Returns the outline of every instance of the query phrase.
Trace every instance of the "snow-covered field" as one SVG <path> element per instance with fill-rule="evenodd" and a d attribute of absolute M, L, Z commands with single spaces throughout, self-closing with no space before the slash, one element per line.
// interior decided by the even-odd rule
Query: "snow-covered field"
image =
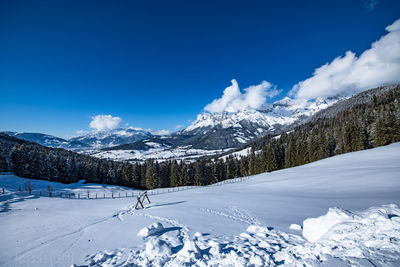
<path fill-rule="evenodd" d="M 153 148 L 146 150 L 114 150 L 97 152 L 90 155 L 95 157 L 114 160 L 123 161 L 127 160 L 138 161 L 142 162 L 148 159 L 152 159 L 156 158 L 160 162 L 167 160 L 184 160 L 188 162 L 193 161 L 201 157 L 217 155 L 232 150 L 232 148 L 215 150 L 194 149 L 189 146 L 172 148 L 168 147 L 164 147 L 156 143 L 148 142 L 145 144 L 154 143 Z"/>
<path fill-rule="evenodd" d="M 103 266 L 119 265 L 178 266 L 194 264 L 201 266 L 213 265 L 230 266 L 306 265 L 355 266 L 400 266 L 400 202 L 400 142 L 385 147 L 342 155 L 298 167 L 258 175 L 244 181 L 235 183 L 151 196 L 151 204 L 146 204 L 145 210 L 135 210 L 133 198 L 87 200 L 40 197 L 29 197 L 15 191 L 15 184 L 22 180 L 8 175 L 0 176 L 0 186 L 6 186 L 6 194 L 0 196 L 0 266 L 68 266 L 72 264 Z M 88 185 L 74 185 L 73 191 L 80 188 Z M 105 190 L 99 185 L 99 190 Z"/>

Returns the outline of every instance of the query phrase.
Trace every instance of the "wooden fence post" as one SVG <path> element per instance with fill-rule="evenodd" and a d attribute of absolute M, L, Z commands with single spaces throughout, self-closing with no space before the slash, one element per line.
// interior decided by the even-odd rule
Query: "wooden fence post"
<path fill-rule="evenodd" d="M 144 203 L 144 201 L 146 198 L 149 204 L 151 203 L 147 194 L 147 191 L 146 191 L 143 196 L 143 198 L 142 202 Z"/>
<path fill-rule="evenodd" d="M 97 200 L 97 194 L 96 192 L 95 197 Z"/>
<path fill-rule="evenodd" d="M 141 201 L 140 196 L 138 196 L 137 199 L 137 203 L 135 207 L 135 210 L 136 208 L 137 210 L 139 203 L 142 208 L 143 210 L 144 208 L 144 207 Z"/>
<path fill-rule="evenodd" d="M 105 194 L 103 194 L 103 198 L 105 199 Z"/>
<path fill-rule="evenodd" d="M 78 199 L 80 199 L 80 194 L 78 194 Z"/>
<path fill-rule="evenodd" d="M 119 194 L 119 199 L 120 197 L 120 192 Z"/>

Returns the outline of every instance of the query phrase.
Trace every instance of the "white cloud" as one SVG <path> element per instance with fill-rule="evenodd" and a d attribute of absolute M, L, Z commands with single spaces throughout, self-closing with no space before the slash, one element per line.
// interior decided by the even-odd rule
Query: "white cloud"
<path fill-rule="evenodd" d="M 92 117 L 92 120 L 89 125 L 89 126 L 97 131 L 107 130 L 111 130 L 117 128 L 121 122 L 123 120 L 119 117 L 114 117 L 111 115 L 99 115 Z"/>
<path fill-rule="evenodd" d="M 237 82 L 234 78 L 232 81 L 232 85 L 226 88 L 223 93 L 222 97 L 214 100 L 204 108 L 207 112 L 216 113 L 225 111 L 228 112 L 234 112 L 250 108 L 256 109 L 266 102 L 267 97 L 273 97 L 281 92 L 275 88 L 268 82 L 264 81 L 257 85 L 251 86 L 245 89 L 244 88 L 244 93 L 241 92 Z"/>
<path fill-rule="evenodd" d="M 175 126 L 175 130 L 179 129 L 184 127 L 184 125 L 180 124 Z"/>
<path fill-rule="evenodd" d="M 349 95 L 382 85 L 396 83 L 400 82 L 400 18 L 391 25 L 385 28 L 389 33 L 385 35 L 371 45 L 371 49 L 365 50 L 358 58 L 353 52 L 349 51 L 343 56 L 335 58 L 332 62 L 315 69 L 312 77 L 298 83 L 294 86 L 289 94 L 290 95 L 300 99 L 312 99 L 318 97 L 327 97 L 339 95 Z"/>

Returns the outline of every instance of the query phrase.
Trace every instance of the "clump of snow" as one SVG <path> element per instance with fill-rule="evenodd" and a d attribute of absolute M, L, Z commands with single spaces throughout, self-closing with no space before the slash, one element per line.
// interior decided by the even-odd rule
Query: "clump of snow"
<path fill-rule="evenodd" d="M 171 253 L 171 249 L 169 245 L 164 241 L 158 238 L 151 238 L 146 244 L 145 248 L 145 252 L 146 256 L 150 259 L 160 258 L 169 256 Z"/>
<path fill-rule="evenodd" d="M 178 256 L 183 257 L 190 260 L 197 259 L 201 257 L 201 250 L 193 240 L 185 240 L 184 243 L 183 247 L 177 254 Z"/>
<path fill-rule="evenodd" d="M 141 237 L 145 238 L 149 236 L 157 234 L 163 231 L 164 228 L 162 224 L 158 222 L 156 222 L 140 230 L 137 235 Z"/>
<path fill-rule="evenodd" d="M 311 242 L 315 242 L 328 232 L 331 227 L 337 224 L 345 222 L 352 221 L 354 216 L 349 212 L 338 208 L 330 208 L 327 214 L 321 216 L 317 218 L 309 218 L 303 221 L 303 235 L 307 240 Z"/>

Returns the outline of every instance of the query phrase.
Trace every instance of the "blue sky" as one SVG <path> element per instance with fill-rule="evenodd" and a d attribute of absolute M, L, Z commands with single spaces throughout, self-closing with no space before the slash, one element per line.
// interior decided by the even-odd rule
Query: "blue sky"
<path fill-rule="evenodd" d="M 267 100 L 272 101 L 282 98 L 297 83 L 311 77 L 315 69 L 350 50 L 357 55 L 370 48 L 372 43 L 388 32 L 384 29 L 400 17 L 400 2 L 388 0 L 376 1 L 284 1 L 0 1 L 0 130 L 41 132 L 63 137 L 75 135 L 77 130 L 88 130 L 92 117 L 101 114 L 109 114 L 122 118 L 121 124 L 144 128 L 175 130 L 176 125 L 187 125 L 213 100 L 221 97 L 224 89 L 230 85 L 232 79 L 236 79 L 242 89 L 266 80 L 282 93 Z"/>

